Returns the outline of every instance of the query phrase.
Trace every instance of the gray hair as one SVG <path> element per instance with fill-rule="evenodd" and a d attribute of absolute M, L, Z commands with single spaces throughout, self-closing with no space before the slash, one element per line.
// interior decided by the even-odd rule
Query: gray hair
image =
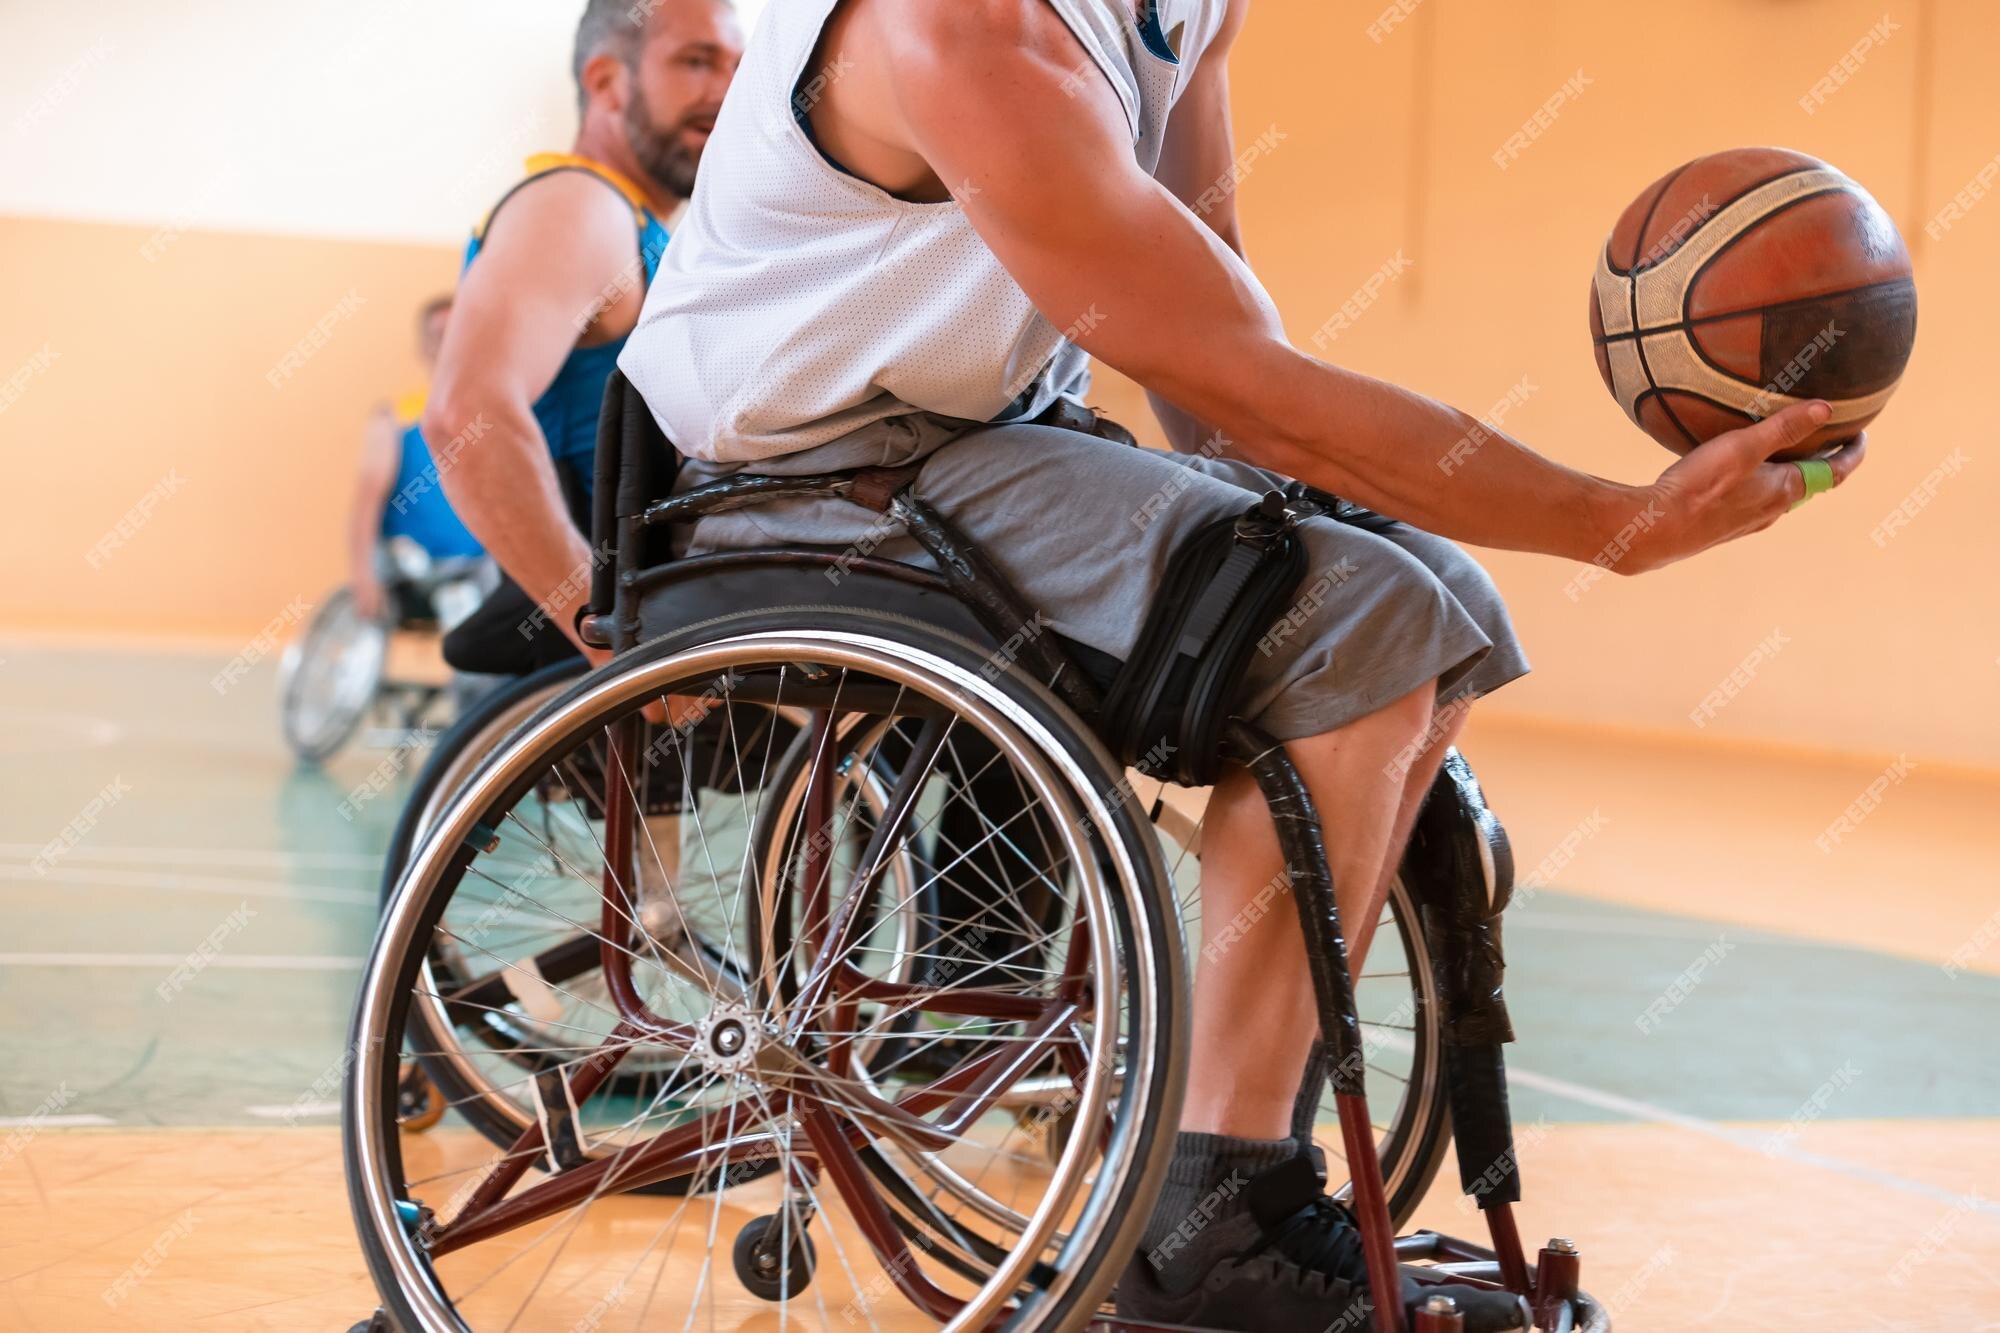
<path fill-rule="evenodd" d="M 640 38 L 659 0 L 586 0 L 577 31 L 571 69 L 577 86 L 580 109 L 588 100 L 584 85 L 584 70 L 589 61 L 601 54 L 612 54 L 629 67 L 635 63 L 640 45 Z"/>

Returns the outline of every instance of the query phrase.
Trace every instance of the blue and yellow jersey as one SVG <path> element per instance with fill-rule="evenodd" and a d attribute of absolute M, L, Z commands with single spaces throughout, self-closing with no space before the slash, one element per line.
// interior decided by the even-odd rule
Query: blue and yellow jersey
<path fill-rule="evenodd" d="M 425 405 L 425 394 L 411 393 L 398 398 L 393 409 L 400 433 L 400 459 L 397 477 L 383 513 L 381 534 L 384 539 L 400 536 L 412 539 L 435 559 L 483 555 L 483 547 L 457 516 L 443 490 L 433 457 L 418 427 Z"/>
<path fill-rule="evenodd" d="M 621 338 L 597 346 L 573 348 L 548 390 L 534 403 L 534 413 L 555 459 L 566 466 L 586 496 L 592 486 L 594 448 L 604 389 L 627 339 Z M 493 218 L 514 192 L 533 181 L 556 171 L 577 170 L 593 175 L 620 193 L 631 207 L 638 236 L 638 268 L 607 284 L 604 296 L 607 302 L 620 296 L 620 283 L 628 283 L 642 290 L 652 282 L 670 235 L 650 209 L 643 191 L 623 175 L 596 161 L 569 154 L 543 153 L 528 158 L 525 177 L 491 210 L 468 244 L 464 264 L 469 267 L 478 254 Z"/>

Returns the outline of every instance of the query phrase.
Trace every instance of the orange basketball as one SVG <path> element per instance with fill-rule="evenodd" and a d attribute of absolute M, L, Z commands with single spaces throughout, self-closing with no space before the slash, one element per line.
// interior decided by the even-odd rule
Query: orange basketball
<path fill-rule="evenodd" d="M 1830 421 L 1807 442 L 1779 457 L 1801 458 L 1856 434 L 1880 413 L 1902 376 L 1915 339 L 1916 299 L 1909 253 L 1889 216 L 1862 187 L 1821 160 L 1779 148 L 1743 148 L 1697 158 L 1650 185 L 1622 214 L 1603 248 L 1592 284 L 1590 323 L 1598 369 L 1617 402 L 1644 431 L 1676 453 L 1801 401 L 1823 398 L 1834 407 Z"/>

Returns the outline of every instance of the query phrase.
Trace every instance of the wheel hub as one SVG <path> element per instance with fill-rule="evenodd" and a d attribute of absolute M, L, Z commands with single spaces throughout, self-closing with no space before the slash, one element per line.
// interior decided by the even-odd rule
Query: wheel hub
<path fill-rule="evenodd" d="M 754 1063 L 765 1034 L 761 1022 L 746 1010 L 733 1006 L 717 1006 L 701 1022 L 696 1050 L 707 1069 L 718 1074 L 740 1074 Z"/>

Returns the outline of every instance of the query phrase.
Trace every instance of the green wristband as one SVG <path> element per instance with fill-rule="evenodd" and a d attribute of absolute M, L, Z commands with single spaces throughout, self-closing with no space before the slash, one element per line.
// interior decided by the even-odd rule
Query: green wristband
<path fill-rule="evenodd" d="M 1817 495 L 1833 489 L 1834 477 L 1830 464 L 1824 459 L 1812 458 L 1803 460 L 1793 460 L 1793 465 L 1798 468 L 1805 484 L 1804 496 L 1791 507 L 1796 509 Z"/>

